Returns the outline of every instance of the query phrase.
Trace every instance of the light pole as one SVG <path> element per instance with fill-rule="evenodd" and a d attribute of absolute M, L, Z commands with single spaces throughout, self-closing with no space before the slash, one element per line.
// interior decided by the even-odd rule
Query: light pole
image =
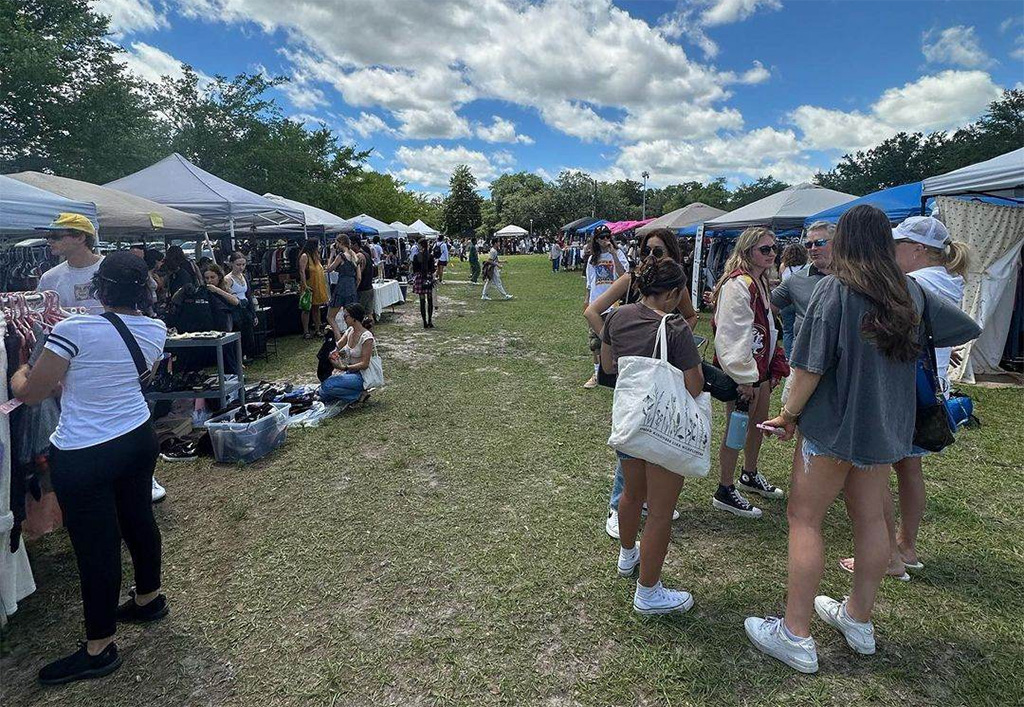
<path fill-rule="evenodd" d="M 530 217 L 530 237 L 532 240 L 533 236 L 533 223 L 534 219 Z"/>
<path fill-rule="evenodd" d="M 642 220 L 646 220 L 646 195 L 647 181 L 649 178 L 649 174 L 646 170 L 641 173 L 643 180 L 643 185 L 642 208 Z"/>

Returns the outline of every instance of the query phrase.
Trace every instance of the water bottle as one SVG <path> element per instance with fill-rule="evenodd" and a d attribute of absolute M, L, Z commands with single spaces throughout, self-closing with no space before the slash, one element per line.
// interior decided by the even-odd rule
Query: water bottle
<path fill-rule="evenodd" d="M 737 400 L 736 404 L 736 408 L 731 414 L 729 419 L 728 432 L 725 443 L 727 447 L 736 450 L 742 450 L 745 445 L 749 419 L 748 413 L 749 403 L 744 400 Z"/>

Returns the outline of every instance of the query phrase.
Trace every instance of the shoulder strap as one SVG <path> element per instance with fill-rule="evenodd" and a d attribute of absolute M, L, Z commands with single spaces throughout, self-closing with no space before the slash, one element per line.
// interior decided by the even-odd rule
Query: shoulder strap
<path fill-rule="evenodd" d="M 136 339 L 122 319 L 112 312 L 104 312 L 101 316 L 114 326 L 128 349 L 140 377 L 147 375 L 149 370 L 145 363 L 144 357 Z"/>
<path fill-rule="evenodd" d="M 938 371 L 935 349 L 933 332 L 930 320 L 928 305 L 928 294 L 920 283 L 915 282 L 921 292 L 923 301 L 922 317 L 925 333 L 925 343 L 930 360 L 931 370 L 931 374 L 936 384 L 936 391 L 940 389 L 937 377 Z"/>

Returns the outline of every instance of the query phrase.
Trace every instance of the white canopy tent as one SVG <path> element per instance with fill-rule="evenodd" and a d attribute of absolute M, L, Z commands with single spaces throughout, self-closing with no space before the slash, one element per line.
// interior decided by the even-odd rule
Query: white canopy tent
<path fill-rule="evenodd" d="M 109 183 L 105 186 L 140 196 L 199 216 L 209 230 L 227 230 L 233 235 L 236 228 L 268 225 L 305 224 L 305 218 L 302 211 L 268 199 L 207 172 L 193 164 L 176 152 L 155 164 L 122 178 Z"/>
<path fill-rule="evenodd" d="M 366 214 L 361 214 L 346 221 L 346 224 L 353 224 L 357 223 L 375 229 L 381 238 L 397 238 L 406 234 L 394 227 Z"/>
<path fill-rule="evenodd" d="M 962 194 L 980 194 L 1009 197 L 1020 199 L 1024 198 L 1024 147 L 980 163 L 964 167 L 945 174 L 925 179 L 922 184 L 922 200 L 934 196 L 950 196 Z"/>
<path fill-rule="evenodd" d="M 426 224 L 421 220 L 418 219 L 409 226 L 409 232 L 429 237 L 436 237 L 440 235 L 438 231 Z"/>
<path fill-rule="evenodd" d="M 322 226 L 327 232 L 339 230 L 345 226 L 347 220 L 333 213 L 317 207 L 270 193 L 266 193 L 262 196 L 271 201 L 282 205 L 288 208 L 300 211 L 304 214 L 306 226 Z"/>
<path fill-rule="evenodd" d="M 494 233 L 494 237 L 519 237 L 528 235 L 529 231 L 513 224 L 510 224 Z"/>
<path fill-rule="evenodd" d="M 35 233 L 36 228 L 48 226 L 62 212 L 78 213 L 85 216 L 98 228 L 98 221 L 95 203 L 70 199 L 8 177 L 0 174 L 0 234 L 21 236 Z"/>
<path fill-rule="evenodd" d="M 662 228 L 666 228 L 675 231 L 694 224 L 704 222 L 726 214 L 723 210 L 699 202 L 695 202 L 686 206 L 668 213 L 636 229 L 635 234 L 639 236 L 643 236 L 652 231 Z"/>
<path fill-rule="evenodd" d="M 743 229 L 752 226 L 765 226 L 778 232 L 793 229 L 801 229 L 806 218 L 823 210 L 854 200 L 856 196 L 828 189 L 808 183 L 800 183 L 718 217 L 705 222 L 705 231 L 719 231 Z"/>

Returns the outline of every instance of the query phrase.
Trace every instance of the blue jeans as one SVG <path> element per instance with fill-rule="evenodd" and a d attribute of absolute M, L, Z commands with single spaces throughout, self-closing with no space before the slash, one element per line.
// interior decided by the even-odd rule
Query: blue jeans
<path fill-rule="evenodd" d="M 622 461 L 617 452 L 617 465 L 615 471 L 613 483 L 610 496 L 609 505 L 610 510 L 617 511 L 620 498 L 624 488 L 624 478 L 622 470 Z"/>
<path fill-rule="evenodd" d="M 358 373 L 347 372 L 349 373 L 337 373 L 324 380 L 320 387 L 320 396 L 325 403 L 338 402 L 354 402 L 359 398 L 364 389 L 362 376 Z"/>
<path fill-rule="evenodd" d="M 553 259 L 551 260 L 553 272 L 558 272 L 559 270 L 559 259 Z"/>
<path fill-rule="evenodd" d="M 796 311 L 794 306 L 790 305 L 780 310 L 783 332 L 783 346 L 787 359 L 790 357 L 794 341 L 794 326 L 796 315 Z"/>

